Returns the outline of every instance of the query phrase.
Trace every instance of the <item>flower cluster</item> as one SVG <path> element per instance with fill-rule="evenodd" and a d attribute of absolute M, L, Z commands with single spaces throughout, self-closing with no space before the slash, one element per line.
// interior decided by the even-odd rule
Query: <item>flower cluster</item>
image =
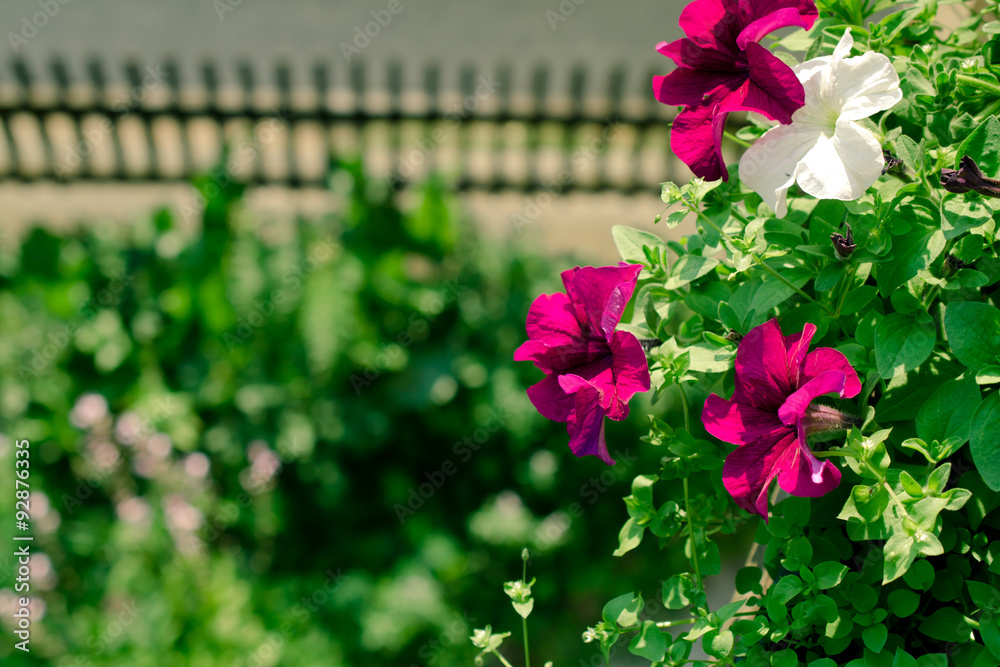
<path fill-rule="evenodd" d="M 615 330 L 636 285 L 641 265 L 621 263 L 612 267 L 578 267 L 561 274 L 567 292 L 539 296 L 530 307 L 527 320 L 528 341 L 519 347 L 514 356 L 516 361 L 531 361 L 546 374 L 545 379 L 528 389 L 528 395 L 539 412 L 548 419 L 566 423 L 570 437 L 569 446 L 576 456 L 595 455 L 610 465 L 614 463 L 608 452 L 604 435 L 604 416 L 617 420 L 625 419 L 629 413 L 628 402 L 635 393 L 650 390 L 650 378 L 644 351 L 637 338 L 631 333 Z"/>

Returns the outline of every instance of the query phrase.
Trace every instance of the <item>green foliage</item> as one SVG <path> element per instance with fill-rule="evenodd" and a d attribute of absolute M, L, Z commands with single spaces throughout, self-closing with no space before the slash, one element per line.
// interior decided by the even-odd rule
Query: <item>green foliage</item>
<path fill-rule="evenodd" d="M 648 458 L 634 449 L 642 425 L 609 425 L 609 444 L 627 454 L 613 473 L 577 461 L 567 449 L 565 426 L 541 419 L 524 393 L 541 375 L 511 358 L 524 336 L 524 314 L 533 298 L 556 287 L 547 261 L 504 244 L 478 240 L 438 183 L 414 192 L 405 212 L 381 183 L 367 180 L 359 165 L 343 164 L 330 173 L 341 207 L 336 215 L 276 229 L 246 216 L 237 189 L 198 182 L 208 199 L 199 219 L 186 222 L 163 211 L 128 228 L 89 227 L 58 235 L 38 227 L 0 245 L 0 416 L 7 437 L 31 441 L 35 548 L 50 558 L 50 573 L 31 594 L 47 605 L 27 664 L 75 665 L 314 664 L 468 664 L 477 651 L 467 639 L 498 607 L 482 588 L 515 565 L 525 543 L 541 584 L 511 601 L 551 631 L 535 637 L 540 652 L 582 660 L 590 651 L 564 642 L 601 609 L 593 589 L 613 587 L 620 573 L 578 553 L 610 553 L 614 538 L 583 526 L 607 526 L 618 518 L 614 495 L 628 487 L 624 471 Z M 1 537 L 10 545 L 13 505 L 0 506 Z M 2 664 L 25 664 L 8 641 L 0 647 Z M 14 448 L 0 445 L 0 464 L 14 471 Z M 10 554 L 0 557 L 4 581 L 16 565 Z M 0 492 L 13 495 L 12 476 L 0 474 Z M 573 605 L 545 604 L 576 590 Z"/>
<path fill-rule="evenodd" d="M 1000 173 L 1000 25 L 977 13 L 947 34 L 932 27 L 938 3 L 817 2 L 821 16 L 808 34 L 794 33 L 771 45 L 812 56 L 828 55 L 847 24 L 853 27 L 858 52 L 877 51 L 889 57 L 902 80 L 903 101 L 872 120 L 871 128 L 885 149 L 900 159 L 857 202 L 816 201 L 791 187 L 786 217 L 778 219 L 730 168 L 728 182 L 662 185 L 668 226 L 694 217 L 697 233 L 667 242 L 648 233 L 616 226 L 614 236 L 623 259 L 643 263 L 632 326 L 661 340 L 649 353 L 654 397 L 685 413 L 675 424 L 653 416 L 647 442 L 662 454 L 659 468 L 637 470 L 616 557 L 657 559 L 655 548 L 686 557 L 663 572 L 662 605 L 673 613 L 657 625 L 692 624 L 676 641 L 701 641 L 700 650 L 720 664 L 929 666 L 997 664 L 1000 659 L 1000 545 L 1000 438 L 1000 310 L 998 306 L 1000 201 L 977 192 L 955 193 L 941 188 L 941 169 L 957 168 L 963 155 L 975 159 L 988 178 Z M 852 400 L 816 399 L 856 419 L 847 432 L 810 434 L 809 446 L 838 467 L 843 477 L 837 489 L 820 498 L 772 497 L 768 523 L 735 506 L 721 482 L 719 465 L 731 450 L 707 433 L 698 417 L 708 394 L 733 395 L 734 359 L 742 335 L 771 318 L 778 318 L 787 337 L 815 324 L 814 346 L 838 349 L 857 371 L 863 389 Z M 719 545 L 751 544 L 753 548 L 743 567 L 735 563 L 736 609 L 712 609 L 703 593 L 703 577 L 719 572 Z M 633 649 L 653 624 L 638 616 L 625 626 L 604 614 L 617 633 L 605 638 L 604 650 L 631 631 Z M 763 129 L 751 125 L 737 132 L 737 139 L 754 142 Z M 830 238 L 851 230 L 851 240 L 835 249 Z M 642 598 L 629 594 L 614 601 L 622 610 Z M 657 663 L 661 646 L 635 654 Z M 674 646 L 669 641 L 661 663 L 671 664 Z"/>

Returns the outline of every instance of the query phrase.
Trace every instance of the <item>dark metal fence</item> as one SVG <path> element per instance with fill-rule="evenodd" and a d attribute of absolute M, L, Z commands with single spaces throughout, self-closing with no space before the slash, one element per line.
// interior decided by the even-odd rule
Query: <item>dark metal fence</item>
<path fill-rule="evenodd" d="M 60 58 L 43 67 L 16 59 L 0 70 L 0 180 L 35 181 L 178 182 L 224 165 L 233 178 L 250 184 L 324 188 L 330 159 L 361 154 L 371 170 L 402 187 L 434 170 L 448 176 L 458 190 L 529 191 L 544 189 L 632 192 L 677 176 L 684 167 L 670 154 L 668 126 L 672 112 L 652 98 L 650 79 L 655 72 L 627 73 L 624 67 L 615 68 L 604 81 L 593 81 L 582 66 L 570 70 L 568 80 L 556 81 L 550 69 L 540 66 L 518 78 L 508 66 L 486 74 L 469 67 L 459 69 L 456 85 L 443 85 L 442 70 L 432 64 L 419 69 L 394 61 L 377 73 L 358 61 L 341 71 L 320 62 L 305 76 L 294 77 L 292 67 L 280 64 L 263 77 L 248 63 L 223 70 L 211 62 L 184 76 L 175 62 L 153 66 L 130 63 L 111 69 L 99 60 L 69 64 Z"/>

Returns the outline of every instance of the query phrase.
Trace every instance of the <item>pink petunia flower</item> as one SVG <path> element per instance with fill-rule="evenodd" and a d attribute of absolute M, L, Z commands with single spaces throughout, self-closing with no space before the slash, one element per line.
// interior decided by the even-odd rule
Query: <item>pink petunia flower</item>
<path fill-rule="evenodd" d="M 839 485 L 841 473 L 833 463 L 817 459 L 807 445 L 807 437 L 813 433 L 849 429 L 857 421 L 831 407 L 812 403 L 818 397 L 833 393 L 843 398 L 852 398 L 860 392 L 861 384 L 855 371 L 843 354 L 831 348 L 820 348 L 808 353 L 809 343 L 817 328 L 808 323 L 800 334 L 784 336 L 776 320 L 772 319 L 750 331 L 740 342 L 735 363 L 735 390 L 730 401 L 713 394 L 705 401 L 702 418 L 708 432 L 723 441 L 740 446 L 726 458 L 723 468 L 723 483 L 739 506 L 768 520 L 768 488 L 776 477 L 780 487 L 790 494 L 802 497 L 817 497 L 829 492 Z"/>
<path fill-rule="evenodd" d="M 554 421 L 566 422 L 570 437 L 569 446 L 576 456 L 595 455 L 610 465 L 615 464 L 608 452 L 604 436 L 604 416 L 619 420 L 625 419 L 629 411 L 627 403 L 635 393 L 650 390 L 650 377 L 645 354 L 639 341 L 633 334 L 615 329 L 635 288 L 641 266 L 619 262 L 618 266 L 577 268 L 561 273 L 566 292 L 539 296 L 530 306 L 526 326 L 529 339 L 514 352 L 515 361 L 531 361 L 546 374 L 546 378 L 528 389 L 529 399 L 543 416 Z"/>
<path fill-rule="evenodd" d="M 729 179 L 721 153 L 721 141 L 728 113 L 735 111 L 755 111 L 781 123 L 788 124 L 794 111 L 803 106 L 805 100 L 804 89 L 791 68 L 757 43 L 761 38 L 780 27 L 797 26 L 810 29 L 819 14 L 813 0 L 695 0 L 682 11 L 679 22 L 687 37 L 669 43 L 661 41 L 656 50 L 675 61 L 677 68 L 668 75 L 653 77 L 653 93 L 661 103 L 686 107 L 675 119 L 671 134 L 671 147 L 675 154 L 690 167 L 695 175 L 708 180 Z"/>

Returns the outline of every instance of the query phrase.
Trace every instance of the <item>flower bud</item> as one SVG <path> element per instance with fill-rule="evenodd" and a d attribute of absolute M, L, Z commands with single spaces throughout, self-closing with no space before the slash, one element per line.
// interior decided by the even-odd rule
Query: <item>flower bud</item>
<path fill-rule="evenodd" d="M 836 253 L 839 259 L 847 259 L 852 255 L 856 248 L 853 237 L 853 233 L 849 225 L 845 223 L 846 231 L 846 235 L 835 233 L 830 236 L 833 243 Z"/>
<path fill-rule="evenodd" d="M 985 176 L 973 159 L 967 156 L 963 156 L 960 161 L 960 166 L 958 170 L 943 168 L 940 175 L 940 184 L 948 191 L 954 193 L 962 193 L 973 191 L 984 196 L 1000 198 L 1000 181 Z"/>

